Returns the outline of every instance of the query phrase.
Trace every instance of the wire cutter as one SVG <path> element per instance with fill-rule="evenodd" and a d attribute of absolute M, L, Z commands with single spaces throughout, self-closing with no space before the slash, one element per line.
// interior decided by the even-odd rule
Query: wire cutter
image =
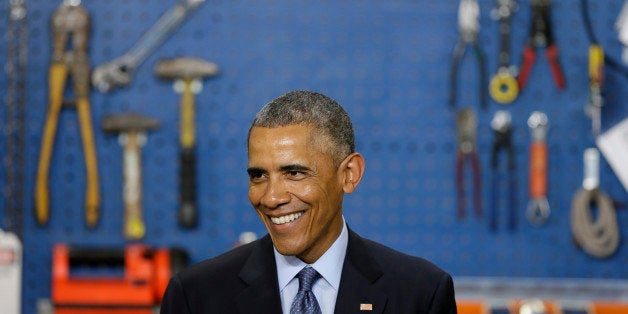
<path fill-rule="evenodd" d="M 516 190 L 515 169 L 515 161 L 514 152 L 512 144 L 512 127 L 511 116 L 508 111 L 500 110 L 495 113 L 491 122 L 491 126 L 495 134 L 491 156 L 492 178 L 492 195 L 491 200 L 490 229 L 494 231 L 497 227 L 499 218 L 498 210 L 500 201 L 500 197 L 501 175 L 499 163 L 499 157 L 500 151 L 505 151 L 507 160 L 508 192 L 507 199 L 508 200 L 507 207 L 509 212 L 508 223 L 509 230 L 514 230 L 516 225 L 516 205 L 515 194 Z"/>
<path fill-rule="evenodd" d="M 466 160 L 468 160 L 471 166 L 473 187 L 473 199 L 474 209 L 477 217 L 482 217 L 481 190 L 480 169 L 479 160 L 476 148 L 477 118 L 474 112 L 468 108 L 464 108 L 458 112 L 456 120 L 457 130 L 457 137 L 458 145 L 456 165 L 456 182 L 458 206 L 458 218 L 462 220 L 465 216 L 465 206 L 466 200 L 464 170 Z"/>
<path fill-rule="evenodd" d="M 49 105 L 44 127 L 35 190 L 36 219 L 40 225 L 44 225 L 48 222 L 50 200 L 48 179 L 55 135 L 57 128 L 60 112 L 64 104 L 72 103 L 77 111 L 80 127 L 86 170 L 85 210 L 88 227 L 94 227 L 98 219 L 98 210 L 100 202 L 96 156 L 93 129 L 91 118 L 89 99 L 90 68 L 88 63 L 87 46 L 90 24 L 88 12 L 80 5 L 80 1 L 74 0 L 65 0 L 52 14 L 51 25 L 53 40 L 52 59 L 49 70 Z M 72 75 L 74 98 L 73 102 L 64 101 L 64 92 L 68 75 Z M 66 51 L 70 39 L 74 49 Z"/>
<path fill-rule="evenodd" d="M 518 78 L 519 89 L 522 90 L 525 86 L 528 80 L 531 69 L 536 57 L 535 48 L 546 48 L 546 57 L 548 61 L 554 81 L 559 89 L 565 88 L 565 81 L 558 58 L 559 53 L 552 34 L 550 15 L 551 16 L 551 0 L 531 0 L 532 15 L 531 24 L 531 30 L 523 50 L 523 63 L 520 68 L 520 72 Z"/>
<path fill-rule="evenodd" d="M 452 59 L 452 63 L 450 75 L 450 89 L 449 106 L 454 107 L 456 102 L 458 82 L 458 74 L 461 63 L 468 46 L 471 46 L 478 61 L 480 76 L 480 98 L 482 109 L 487 109 L 487 93 L 486 89 L 487 83 L 487 77 L 484 53 L 479 45 L 477 38 L 480 27 L 479 20 L 480 12 L 480 8 L 476 0 L 461 0 L 459 5 L 458 16 L 459 38 L 455 46 Z"/>

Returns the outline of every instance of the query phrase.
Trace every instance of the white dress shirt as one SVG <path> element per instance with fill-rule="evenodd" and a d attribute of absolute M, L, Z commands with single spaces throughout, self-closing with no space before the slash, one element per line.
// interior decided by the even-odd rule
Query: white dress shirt
<path fill-rule="evenodd" d="M 348 243 L 348 232 L 346 224 L 343 216 L 343 227 L 340 235 L 332 245 L 317 261 L 310 265 L 323 277 L 313 285 L 312 290 L 318 302 L 323 314 L 334 313 L 334 309 L 341 278 L 342 268 Z M 295 256 L 284 256 L 274 249 L 282 307 L 283 313 L 290 313 L 290 309 L 292 302 L 298 291 L 299 285 L 298 278 L 295 278 L 296 274 L 304 267 L 308 265 Z"/>

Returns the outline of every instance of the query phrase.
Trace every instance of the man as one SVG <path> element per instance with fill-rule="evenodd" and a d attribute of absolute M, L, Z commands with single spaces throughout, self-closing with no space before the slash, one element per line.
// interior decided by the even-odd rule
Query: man
<path fill-rule="evenodd" d="M 406 255 L 361 237 L 348 228 L 343 217 L 342 208 L 343 196 L 354 191 L 362 179 L 365 166 L 364 157 L 355 151 L 353 128 L 349 116 L 339 104 L 325 95 L 307 91 L 296 91 L 280 96 L 262 108 L 255 117 L 248 135 L 248 149 L 249 199 L 268 231 L 268 236 L 193 266 L 173 277 L 163 298 L 161 313 L 373 313 L 416 313 L 445 314 L 456 313 L 453 284 L 450 276 L 426 260 Z"/>

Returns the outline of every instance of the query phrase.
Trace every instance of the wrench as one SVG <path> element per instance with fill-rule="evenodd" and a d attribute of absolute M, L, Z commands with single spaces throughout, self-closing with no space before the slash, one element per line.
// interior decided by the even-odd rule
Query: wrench
<path fill-rule="evenodd" d="M 189 14 L 194 9 L 206 0 L 179 0 L 177 4 L 165 13 L 161 17 L 140 39 L 127 53 L 109 62 L 96 67 L 92 75 L 92 83 L 101 92 L 106 93 L 111 91 L 118 87 L 122 87 L 130 84 L 134 70 L 178 27 Z"/>
<path fill-rule="evenodd" d="M 527 218 L 532 225 L 538 227 L 544 224 L 547 220 L 550 214 L 550 207 L 547 198 L 547 178 L 548 154 L 546 141 L 546 137 L 549 126 L 549 122 L 546 114 L 539 111 L 535 111 L 529 116 L 528 123 L 532 137 L 532 142 L 530 150 L 530 174 L 529 192 L 531 198 L 528 204 L 527 211 Z"/>

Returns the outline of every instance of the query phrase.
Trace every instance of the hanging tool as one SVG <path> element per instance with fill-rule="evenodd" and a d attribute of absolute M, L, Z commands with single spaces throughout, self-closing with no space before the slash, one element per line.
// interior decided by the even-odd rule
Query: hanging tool
<path fill-rule="evenodd" d="M 613 56 L 606 53 L 603 54 L 603 61 L 607 69 L 613 70 L 613 71 L 626 77 L 628 77 L 628 57 L 628 2 L 624 2 L 623 6 L 616 22 L 615 26 L 618 32 L 619 40 L 624 46 L 622 57 L 623 61 L 617 61 Z M 591 45 L 598 45 L 599 43 L 592 24 L 590 16 L 590 9 L 588 4 L 589 0 L 580 0 L 580 9 L 584 26 L 588 40 L 589 40 Z"/>
<path fill-rule="evenodd" d="M 52 283 L 51 292 L 55 314 L 107 313 L 148 314 L 156 313 L 155 308 L 160 303 L 170 277 L 189 265 L 189 258 L 187 252 L 179 248 L 154 248 L 141 244 L 130 244 L 124 248 L 106 247 L 81 247 L 60 243 L 54 246 L 52 261 Z M 121 276 L 116 275 L 121 272 Z"/>
<path fill-rule="evenodd" d="M 102 122 L 102 128 L 107 132 L 114 132 L 119 133 L 119 142 L 124 147 L 123 156 L 123 198 L 125 206 L 124 215 L 124 224 L 123 233 L 126 238 L 132 240 L 142 239 L 145 234 L 145 225 L 142 212 L 142 182 L 141 149 L 144 145 L 146 141 L 146 131 L 152 130 L 157 128 L 161 125 L 158 120 L 133 113 L 125 114 L 111 115 L 104 118 Z"/>
<path fill-rule="evenodd" d="M 548 151 L 546 141 L 546 137 L 549 126 L 547 115 L 539 111 L 535 111 L 529 116 L 528 123 L 532 137 L 532 142 L 530 147 L 529 190 L 530 198 L 526 212 L 528 221 L 534 226 L 538 227 L 544 224 L 550 216 L 550 207 L 547 198 L 547 183 L 548 161 Z"/>
<path fill-rule="evenodd" d="M 589 48 L 589 89 L 590 93 L 589 102 L 586 111 L 587 115 L 591 118 L 592 124 L 592 135 L 595 136 L 599 135 L 601 128 L 601 110 L 603 106 L 602 86 L 604 73 L 604 53 L 600 45 L 596 44 L 592 44 Z"/>
<path fill-rule="evenodd" d="M 492 179 L 492 186 L 491 209 L 489 226 L 492 231 L 497 230 L 499 217 L 500 189 L 502 185 L 502 171 L 500 171 L 499 160 L 500 151 L 505 151 L 507 160 L 506 164 L 507 168 L 505 173 L 508 181 L 507 186 L 508 190 L 507 197 L 508 201 L 506 207 L 509 213 L 508 222 L 508 228 L 514 231 L 516 224 L 516 202 L 515 195 L 516 191 L 515 162 L 514 153 L 512 143 L 512 125 L 511 116 L 508 111 L 498 110 L 491 121 L 491 127 L 494 131 L 494 140 L 491 155 Z"/>
<path fill-rule="evenodd" d="M 479 160 L 476 148 L 477 118 L 474 112 L 468 108 L 464 108 L 458 112 L 456 120 L 458 145 L 456 165 L 456 180 L 458 207 L 458 218 L 461 219 L 465 217 L 465 211 L 466 197 L 464 171 L 464 166 L 467 159 L 470 164 L 472 173 L 473 193 L 473 199 L 474 209 L 477 217 L 482 217 L 481 190 L 481 180 Z"/>
<path fill-rule="evenodd" d="M 120 57 L 99 66 L 94 70 L 92 78 L 93 85 L 100 91 L 104 93 L 109 92 L 119 87 L 123 87 L 130 84 L 134 70 L 166 39 L 170 36 L 189 15 L 192 11 L 206 0 L 179 0 L 177 4 L 165 13 L 161 17 L 140 39 L 129 51 Z"/>
<path fill-rule="evenodd" d="M 540 48 L 545 48 L 546 55 L 555 84 L 560 89 L 565 88 L 565 81 L 558 58 L 559 54 L 552 32 L 551 25 L 551 0 L 531 0 L 532 17 L 531 22 L 531 30 L 523 51 L 523 63 L 520 69 L 518 80 L 520 90 L 523 90 L 528 80 L 531 69 L 536 58 L 536 53 L 535 49 Z"/>
<path fill-rule="evenodd" d="M 510 63 L 510 38 L 511 28 L 510 23 L 513 12 L 517 9 L 517 3 L 513 0 L 496 0 L 497 4 L 494 14 L 499 20 L 500 41 L 499 60 L 499 66 L 497 72 L 490 81 L 489 86 L 490 94 L 495 101 L 501 104 L 508 104 L 515 100 L 519 92 L 518 84 L 516 78 L 516 71 Z"/>
<path fill-rule="evenodd" d="M 584 177 L 581 190 L 579 189 L 572 200 L 571 211 L 571 224 L 572 234 L 577 245 L 593 257 L 602 258 L 607 258 L 616 252 L 619 245 L 620 237 L 617 219 L 612 199 L 599 188 L 599 151 L 595 148 L 587 148 L 584 153 Z M 592 212 L 593 211 L 592 204 L 596 209 L 596 219 L 594 219 Z"/>
<path fill-rule="evenodd" d="M 24 183 L 26 130 L 25 126 L 26 96 L 26 82 L 28 41 L 27 8 L 24 0 L 14 0 L 9 2 L 6 34 L 7 52 L 4 70 L 7 78 L 5 99 L 6 109 L 3 127 L 6 140 L 6 148 L 3 163 L 5 167 L 5 178 L 2 198 L 5 210 L 5 229 L 0 228 L 0 302 L 3 312 L 10 313 L 21 313 L 23 249 L 22 240 L 23 236 Z"/>
<path fill-rule="evenodd" d="M 195 97 L 202 89 L 201 78 L 216 76 L 219 70 L 216 64 L 197 58 L 176 58 L 159 62 L 155 68 L 155 72 L 159 78 L 176 80 L 174 86 L 176 91 L 181 94 L 180 107 L 180 145 L 179 176 L 180 206 L 178 212 L 178 221 L 180 226 L 187 228 L 195 228 L 198 224 L 198 211 L 196 203 L 196 151 L 195 128 Z"/>
<path fill-rule="evenodd" d="M 100 201 L 96 154 L 89 99 L 89 68 L 87 52 L 87 44 L 89 32 L 89 17 L 88 13 L 77 0 L 65 0 L 52 15 L 53 52 L 49 73 L 49 106 L 44 128 L 35 189 L 35 201 L 37 222 L 41 225 L 45 225 L 49 218 L 50 197 L 48 187 L 48 179 L 55 135 L 57 128 L 60 112 L 64 103 L 64 91 L 68 74 L 72 74 L 73 88 L 75 96 L 73 103 L 78 115 L 86 168 L 85 214 L 88 227 L 94 228 L 99 218 Z M 65 51 L 70 39 L 73 45 L 73 50 Z"/>
<path fill-rule="evenodd" d="M 24 202 L 24 186 L 26 127 L 26 82 L 28 43 L 27 9 L 24 0 L 15 0 L 10 2 L 8 16 L 8 25 L 5 35 L 7 46 L 6 62 L 4 66 L 6 77 L 6 90 L 5 99 L 6 105 L 5 118 L 3 127 L 6 140 L 6 148 L 3 162 L 5 169 L 5 181 L 3 198 L 5 202 L 5 231 L 14 233 L 22 240 L 22 233 Z"/>
<path fill-rule="evenodd" d="M 467 46 L 471 46 L 477 59 L 480 76 L 479 90 L 482 109 L 486 110 L 487 106 L 487 97 L 486 92 L 487 80 L 485 60 L 485 55 L 480 46 L 477 38 L 480 28 L 479 20 L 480 10 L 477 0 L 461 0 L 459 5 L 458 16 L 459 38 L 455 46 L 452 60 L 452 64 L 450 74 L 450 92 L 449 103 L 450 107 L 454 107 L 456 103 L 458 84 L 458 74 L 461 63 L 467 50 Z"/>

